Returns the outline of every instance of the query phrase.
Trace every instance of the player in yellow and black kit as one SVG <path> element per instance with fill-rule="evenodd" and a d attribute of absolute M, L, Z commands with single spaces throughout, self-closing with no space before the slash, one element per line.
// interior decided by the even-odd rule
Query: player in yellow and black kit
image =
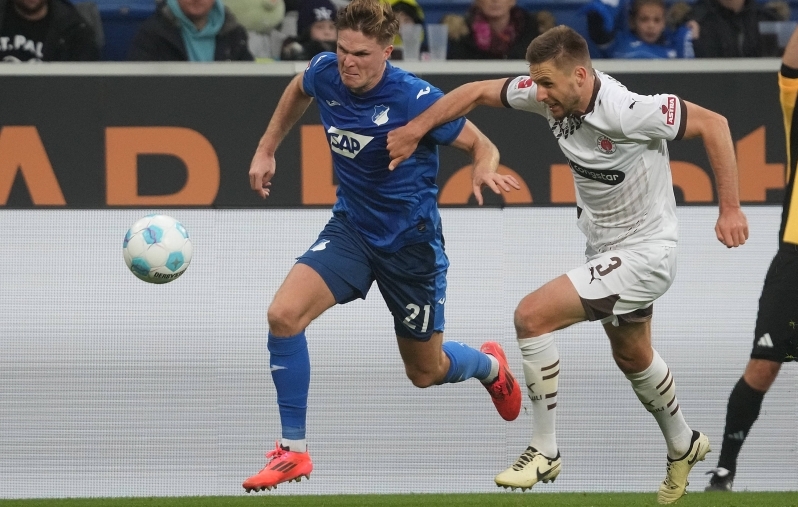
<path fill-rule="evenodd" d="M 798 29 L 792 35 L 785 50 L 778 79 L 787 145 L 786 183 L 780 232 L 779 249 L 768 270 L 759 302 L 753 347 L 749 361 L 742 377 L 735 386 L 729 397 L 722 448 L 717 467 L 709 472 L 712 476 L 706 491 L 731 491 L 739 452 L 752 426 L 758 417 L 764 396 L 776 378 L 783 362 L 795 361 L 798 356 L 798 193 L 793 193 L 798 153 L 798 72 Z"/>

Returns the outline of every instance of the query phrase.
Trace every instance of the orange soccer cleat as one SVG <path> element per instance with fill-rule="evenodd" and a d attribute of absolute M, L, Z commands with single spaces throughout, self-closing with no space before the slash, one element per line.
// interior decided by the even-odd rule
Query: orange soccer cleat
<path fill-rule="evenodd" d="M 266 454 L 268 461 L 265 467 L 257 474 L 245 480 L 243 486 L 247 493 L 253 491 L 271 490 L 281 483 L 293 481 L 299 482 L 303 476 L 308 479 L 313 467 L 311 459 L 308 452 L 294 452 L 282 447 L 276 441 L 276 448 Z"/>
<path fill-rule="evenodd" d="M 480 351 L 496 358 L 499 363 L 499 370 L 497 378 L 489 384 L 484 384 L 489 393 L 496 408 L 502 418 L 508 421 L 512 421 L 516 419 L 520 413 L 522 401 L 520 386 L 510 371 L 506 357 L 500 344 L 495 342 L 487 341 L 480 347 Z"/>

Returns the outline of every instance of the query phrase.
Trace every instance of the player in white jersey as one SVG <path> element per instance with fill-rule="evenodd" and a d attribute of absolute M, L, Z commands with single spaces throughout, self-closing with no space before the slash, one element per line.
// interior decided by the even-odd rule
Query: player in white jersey
<path fill-rule="evenodd" d="M 718 240 L 729 248 L 743 244 L 748 236 L 747 220 L 740 208 L 734 145 L 725 117 L 672 95 L 643 96 L 631 92 L 611 77 L 593 69 L 585 40 L 572 29 L 561 25 L 537 37 L 527 49 L 530 76 L 469 83 L 455 89 L 405 126 L 390 133 L 387 141 L 393 168 L 406 158 L 427 131 L 480 105 L 521 109 L 545 116 L 572 170 L 577 192 L 578 225 L 587 237 L 586 263 L 547 283 L 522 299 L 515 311 L 514 321 L 533 413 L 532 442 L 515 463 L 494 478 L 498 486 L 526 489 L 541 481 L 552 481 L 560 474 L 561 460 L 554 433 L 558 390 L 559 358 L 553 332 L 585 320 L 602 322 L 617 365 L 628 378 L 637 397 L 656 420 L 667 442 L 667 474 L 659 489 L 658 502 L 671 504 L 684 495 L 690 469 L 710 451 L 708 437 L 688 427 L 677 402 L 673 375 L 651 344 L 652 305 L 671 285 L 676 268 L 677 222 L 666 141 L 702 137 L 714 173 L 720 209 L 715 229 Z"/>

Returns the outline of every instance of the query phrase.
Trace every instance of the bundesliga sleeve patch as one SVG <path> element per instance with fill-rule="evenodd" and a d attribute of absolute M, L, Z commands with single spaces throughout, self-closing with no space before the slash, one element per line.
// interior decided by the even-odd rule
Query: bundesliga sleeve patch
<path fill-rule="evenodd" d="M 533 81 L 531 77 L 524 79 L 517 82 L 515 88 L 518 89 L 522 89 L 531 87 L 534 82 Z"/>

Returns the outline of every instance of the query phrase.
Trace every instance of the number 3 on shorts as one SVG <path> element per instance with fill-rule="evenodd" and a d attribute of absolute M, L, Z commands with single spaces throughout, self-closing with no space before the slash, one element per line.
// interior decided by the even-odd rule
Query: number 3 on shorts
<path fill-rule="evenodd" d="M 415 320 L 419 316 L 421 309 L 418 305 L 410 303 L 406 305 L 406 309 L 410 310 L 411 314 L 404 319 L 404 323 L 409 329 L 416 330 L 418 326 L 411 321 Z M 419 332 L 426 332 L 429 323 L 430 309 L 430 305 L 426 305 L 423 307 L 424 313 L 423 320 L 423 324 Z"/>
<path fill-rule="evenodd" d="M 622 262 L 619 257 L 611 257 L 610 259 L 612 262 L 605 268 L 600 264 L 596 265 L 596 270 L 600 276 L 604 276 L 608 274 L 615 269 L 621 266 Z"/>

